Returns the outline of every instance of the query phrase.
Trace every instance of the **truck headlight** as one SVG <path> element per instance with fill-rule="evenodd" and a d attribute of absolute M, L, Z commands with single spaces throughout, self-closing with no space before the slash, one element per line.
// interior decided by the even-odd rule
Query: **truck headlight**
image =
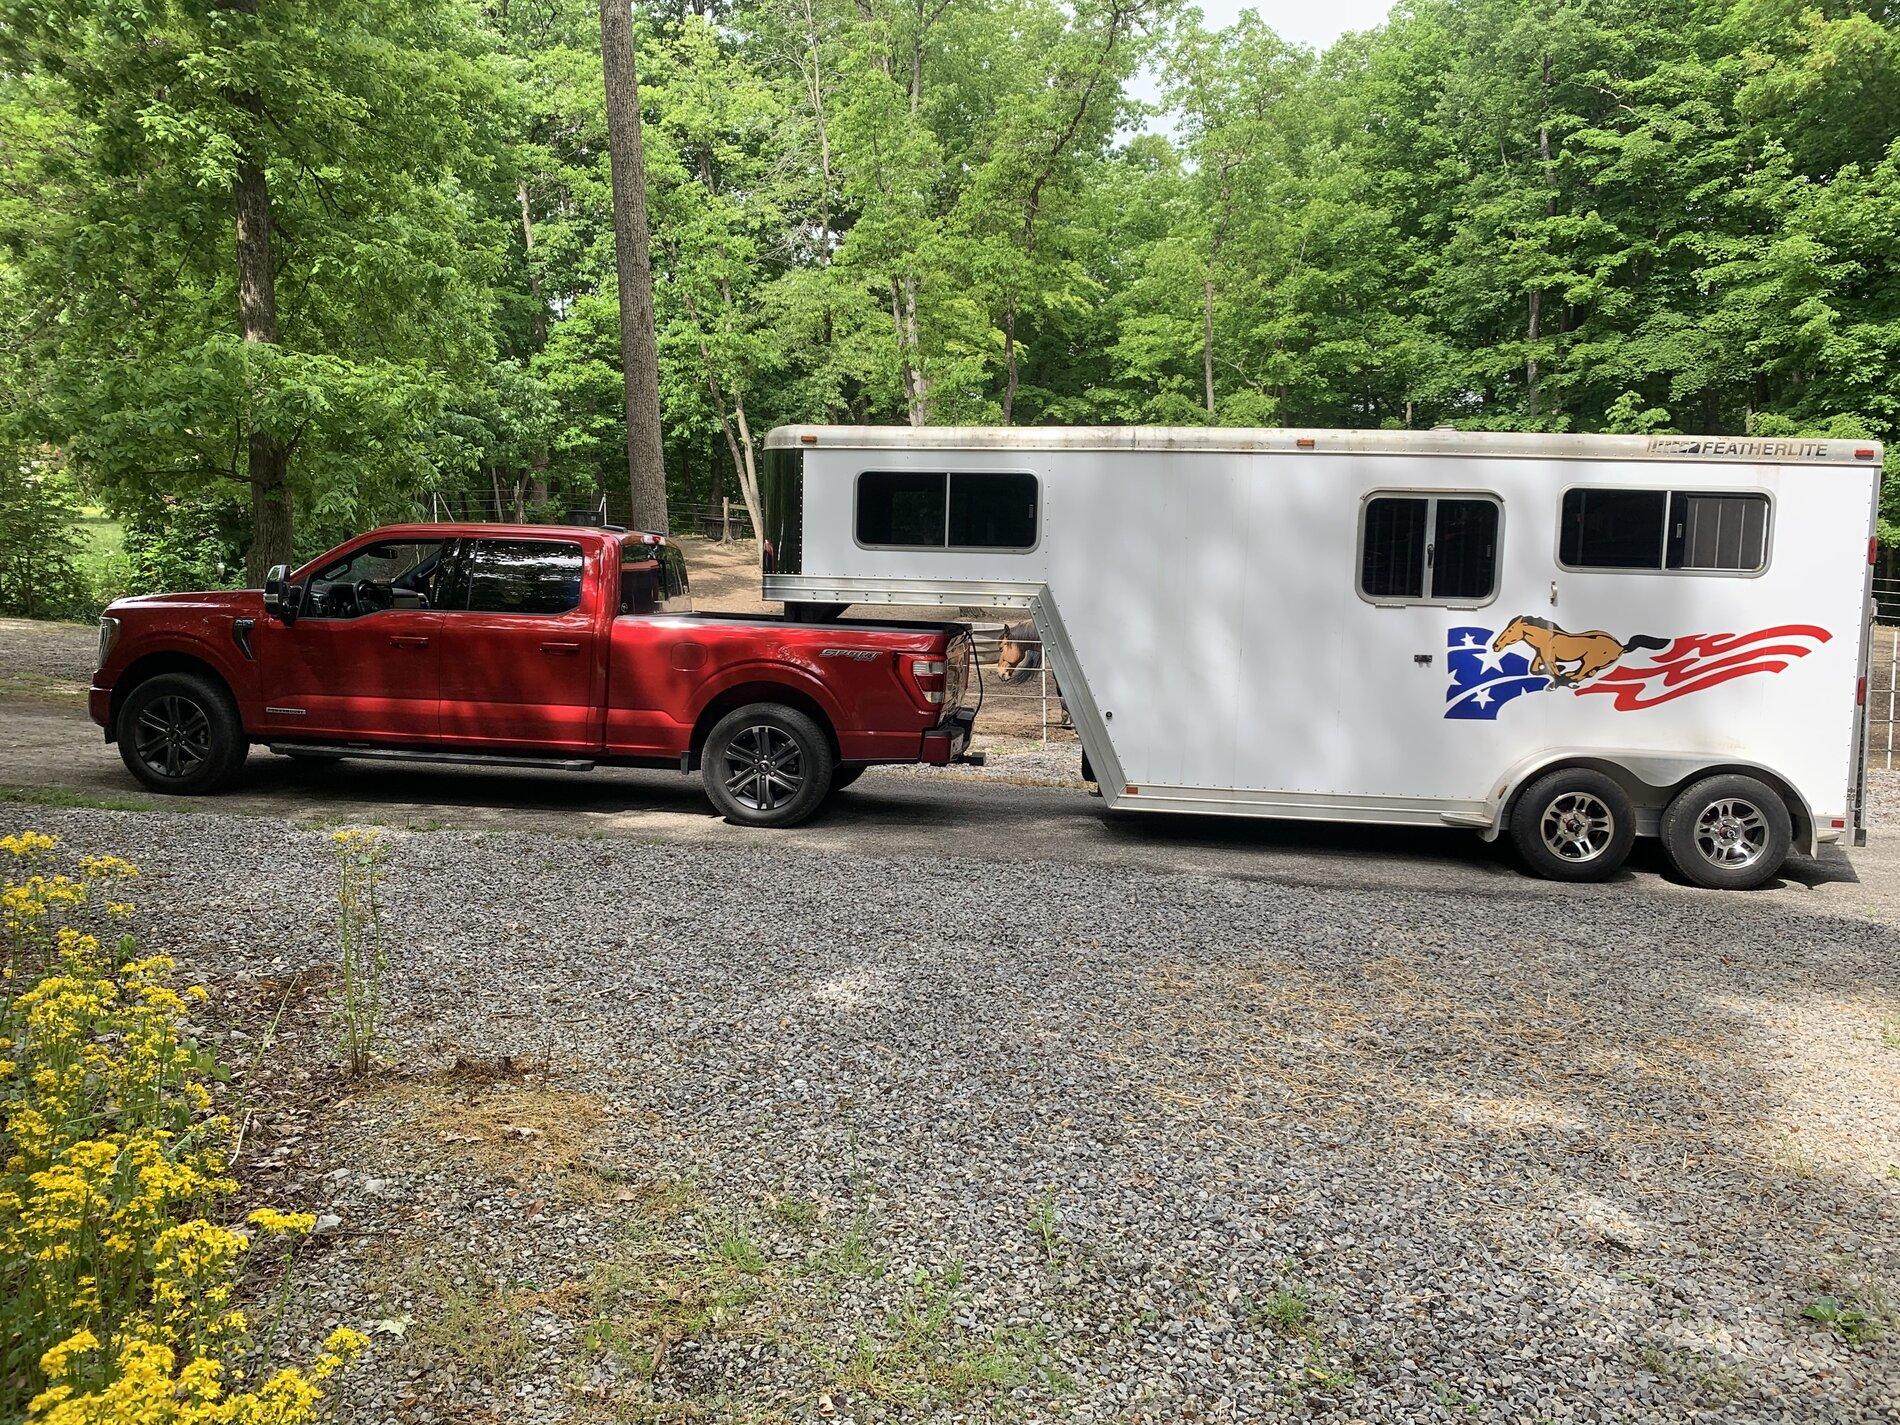
<path fill-rule="evenodd" d="M 103 668 L 117 642 L 121 626 L 120 619 L 103 615 L 99 620 L 99 638 L 98 642 L 97 667 Z"/>

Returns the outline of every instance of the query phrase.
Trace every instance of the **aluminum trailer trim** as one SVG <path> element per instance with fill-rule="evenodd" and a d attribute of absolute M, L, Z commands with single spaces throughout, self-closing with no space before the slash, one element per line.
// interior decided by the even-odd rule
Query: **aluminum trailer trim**
<path fill-rule="evenodd" d="M 1282 453 L 1308 456 L 1339 455 L 1449 456 L 1583 460 L 1643 460 L 1863 466 L 1868 458 L 1859 452 L 1878 448 L 1876 442 L 1833 439 L 1710 436 L 1479 432 L 1440 428 L 1426 431 L 1178 427 L 901 427 L 803 425 L 778 427 L 766 434 L 766 449 L 845 449 L 905 451 L 1104 451 L 1170 453 Z"/>

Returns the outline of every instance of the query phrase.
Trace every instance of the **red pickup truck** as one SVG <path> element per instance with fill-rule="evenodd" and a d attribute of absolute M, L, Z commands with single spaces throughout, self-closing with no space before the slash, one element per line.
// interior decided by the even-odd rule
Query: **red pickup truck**
<path fill-rule="evenodd" d="M 873 763 L 946 763 L 965 756 L 975 709 L 965 704 L 973 664 L 968 629 L 952 623 L 798 623 L 775 617 L 692 614 L 684 557 L 665 537 L 611 528 L 430 524 L 386 527 L 358 537 L 292 572 L 277 567 L 262 591 L 169 594 L 116 600 L 104 613 L 89 709 L 136 779 L 160 793 L 206 794 L 231 782 L 254 742 L 295 758 L 376 758 L 585 770 L 603 764 L 701 769 L 710 799 L 732 821 L 764 827 L 797 824 Z"/>

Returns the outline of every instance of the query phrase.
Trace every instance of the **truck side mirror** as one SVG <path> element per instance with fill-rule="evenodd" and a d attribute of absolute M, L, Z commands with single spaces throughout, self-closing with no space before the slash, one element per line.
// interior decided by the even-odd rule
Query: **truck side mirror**
<path fill-rule="evenodd" d="M 287 626 L 294 624 L 300 612 L 302 587 L 288 582 L 288 570 L 287 565 L 279 564 L 271 567 L 266 577 L 263 593 L 263 606 L 266 612 Z"/>

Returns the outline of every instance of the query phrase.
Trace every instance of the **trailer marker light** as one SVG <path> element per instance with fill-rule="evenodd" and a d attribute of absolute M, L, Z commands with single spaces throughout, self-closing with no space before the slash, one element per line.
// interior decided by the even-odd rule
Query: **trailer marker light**
<path fill-rule="evenodd" d="M 1310 449 L 1315 447 L 1316 443 L 1315 439 L 1311 437 L 1297 437 L 1295 443 L 1297 448 L 1306 449 Z"/>
<path fill-rule="evenodd" d="M 1873 448 L 1862 447 L 1855 450 L 1855 458 L 1865 460 L 1869 460 L 1874 457 L 1875 453 Z"/>
<path fill-rule="evenodd" d="M 1835 829 L 1844 829 L 1846 825 L 1845 818 L 1833 818 L 1830 823 L 1831 827 Z"/>
<path fill-rule="evenodd" d="M 1870 566 L 1876 564 L 1877 560 L 1878 544 L 1878 536 L 1869 537 L 1868 544 L 1868 562 Z"/>
<path fill-rule="evenodd" d="M 1857 706 L 1865 706 L 1866 700 L 1866 679 L 1864 675 L 1857 679 L 1856 700 Z"/>
<path fill-rule="evenodd" d="M 1126 785 L 1124 789 L 1126 795 L 1133 796 L 1139 794 L 1140 790 L 1138 786 L 1132 785 Z"/>
<path fill-rule="evenodd" d="M 800 439 L 801 444 L 808 445 L 814 445 L 818 442 L 815 434 L 801 434 Z"/>

